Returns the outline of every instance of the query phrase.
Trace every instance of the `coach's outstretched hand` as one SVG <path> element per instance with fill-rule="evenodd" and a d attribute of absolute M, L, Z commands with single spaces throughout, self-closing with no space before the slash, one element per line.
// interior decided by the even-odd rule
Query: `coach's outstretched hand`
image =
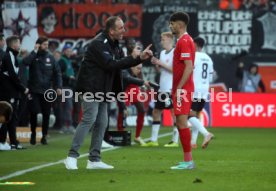
<path fill-rule="evenodd" d="M 152 45 L 153 44 L 151 44 L 147 46 L 146 49 L 145 48 L 141 54 L 140 53 L 140 58 L 141 60 L 145 60 L 151 58 L 153 55 L 152 49 L 151 51 L 150 49 Z"/>

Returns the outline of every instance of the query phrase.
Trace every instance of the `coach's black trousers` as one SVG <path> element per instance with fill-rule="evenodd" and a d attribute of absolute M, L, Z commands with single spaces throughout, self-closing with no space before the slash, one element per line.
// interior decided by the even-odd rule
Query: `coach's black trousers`
<path fill-rule="evenodd" d="M 49 120 L 51 109 L 51 102 L 46 101 L 43 94 L 36 94 L 32 93 L 29 101 L 30 113 L 30 118 L 31 130 L 32 134 L 36 135 L 37 119 L 37 114 L 41 112 L 43 117 L 42 124 L 42 134 L 44 138 L 48 133 L 49 124 Z"/>

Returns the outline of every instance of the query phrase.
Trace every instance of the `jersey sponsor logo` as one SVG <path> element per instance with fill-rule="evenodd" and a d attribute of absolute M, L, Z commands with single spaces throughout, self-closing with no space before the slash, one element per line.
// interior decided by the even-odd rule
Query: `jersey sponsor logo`
<path fill-rule="evenodd" d="M 184 58 L 189 58 L 190 57 L 190 53 L 181 53 L 181 57 Z"/>

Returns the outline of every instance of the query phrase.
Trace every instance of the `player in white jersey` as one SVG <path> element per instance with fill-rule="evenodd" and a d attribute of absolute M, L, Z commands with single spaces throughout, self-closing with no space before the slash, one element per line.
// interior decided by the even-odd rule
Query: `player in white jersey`
<path fill-rule="evenodd" d="M 153 111 L 153 119 L 151 139 L 149 142 L 147 142 L 146 146 L 158 146 L 158 135 L 160 127 L 161 115 L 164 109 L 170 109 L 173 113 L 172 108 L 173 108 L 171 96 L 172 82 L 172 70 L 173 54 L 174 50 L 173 45 L 174 41 L 173 38 L 173 34 L 170 32 L 163 32 L 161 35 L 161 43 L 164 50 L 161 51 L 160 55 L 160 59 L 158 59 L 154 57 L 152 59 L 152 63 L 156 65 L 160 70 L 160 83 L 159 81 L 160 87 L 157 95 L 157 99 L 155 103 L 155 107 Z M 165 145 L 165 147 L 177 147 L 178 145 L 178 131 L 176 127 L 174 127 L 174 141 L 170 142 L 170 143 Z"/>
<path fill-rule="evenodd" d="M 214 135 L 206 130 L 206 129 L 202 124 L 197 117 L 199 113 L 203 108 L 205 104 L 205 100 L 207 99 L 209 92 L 209 84 L 212 80 L 213 76 L 213 63 L 212 59 L 205 53 L 201 51 L 205 43 L 204 39 L 200 37 L 195 37 L 194 41 L 196 48 L 196 49 L 193 78 L 194 82 L 195 90 L 194 89 L 193 102 L 191 108 L 191 110 L 188 121 L 191 123 L 192 127 L 192 137 L 191 142 L 192 148 L 197 148 L 197 144 L 196 144 L 198 133 L 199 132 L 204 136 L 204 140 L 202 144 L 202 149 L 206 148 L 209 142 L 210 142 Z"/>

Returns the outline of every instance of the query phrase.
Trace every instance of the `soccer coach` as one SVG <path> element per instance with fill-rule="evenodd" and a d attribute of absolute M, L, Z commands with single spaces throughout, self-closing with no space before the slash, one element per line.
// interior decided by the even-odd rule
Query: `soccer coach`
<path fill-rule="evenodd" d="M 125 69 L 137 65 L 153 56 L 150 49 L 151 45 L 148 46 L 139 56 L 135 57 L 131 56 L 125 57 L 122 50 L 119 46 L 119 42 L 118 41 L 122 39 L 125 32 L 124 23 L 120 17 L 116 16 L 110 16 L 105 23 L 105 30 L 97 35 L 90 43 L 85 53 L 80 69 L 77 80 L 76 91 L 84 93 L 91 93 L 94 95 L 99 92 L 105 94 L 109 92 L 117 93 L 122 91 L 122 84 L 121 69 Z M 97 101 L 89 101 L 84 99 L 84 96 L 81 96 L 83 115 L 81 121 L 76 130 L 68 156 L 64 162 L 66 168 L 70 170 L 78 169 L 77 164 L 77 159 L 79 155 L 78 151 L 84 140 L 85 136 L 93 124 L 92 135 L 92 139 L 89 154 L 89 158 L 86 169 L 113 169 L 114 167 L 101 161 L 101 146 L 106 127 L 107 127 L 107 112 L 108 104 L 105 100 L 101 102 Z"/>

